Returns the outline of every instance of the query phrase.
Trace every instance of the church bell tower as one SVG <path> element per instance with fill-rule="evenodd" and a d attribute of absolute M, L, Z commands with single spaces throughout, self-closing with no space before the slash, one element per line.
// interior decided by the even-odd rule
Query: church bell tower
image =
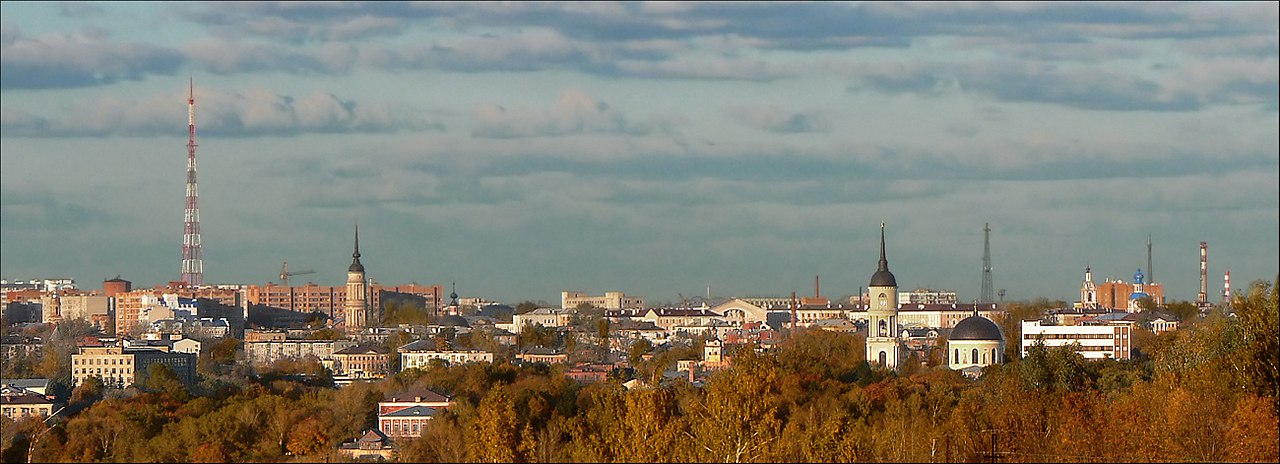
<path fill-rule="evenodd" d="M 885 226 L 882 221 L 881 228 L 880 258 L 877 272 L 873 274 L 868 289 L 869 300 L 867 309 L 868 319 L 868 335 L 866 345 L 866 359 L 873 365 L 897 371 L 902 352 L 898 331 L 898 308 L 896 279 L 888 268 L 885 248 Z"/>

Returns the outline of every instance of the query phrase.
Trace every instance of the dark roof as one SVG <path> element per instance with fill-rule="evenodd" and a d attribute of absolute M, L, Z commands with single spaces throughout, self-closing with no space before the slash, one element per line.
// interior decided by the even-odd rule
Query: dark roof
<path fill-rule="evenodd" d="M 380 415 L 383 417 L 430 417 L 435 415 L 437 409 L 425 406 L 414 406 L 383 414 Z"/>
<path fill-rule="evenodd" d="M 882 287 L 886 286 L 891 287 L 896 287 L 896 280 L 894 275 L 887 269 L 880 269 L 871 278 L 869 286 L 876 287 Z"/>
<path fill-rule="evenodd" d="M 998 326 L 992 321 L 986 318 L 979 316 L 971 316 L 960 321 L 951 331 L 948 340 L 1002 340 L 1001 332 Z"/>
<path fill-rule="evenodd" d="M 449 326 L 470 327 L 467 321 L 464 317 L 456 315 L 446 315 L 441 317 L 436 321 L 436 325 L 443 326 Z"/>
<path fill-rule="evenodd" d="M 332 354 L 366 354 L 370 353 L 383 354 L 387 354 L 389 351 L 385 348 L 381 346 L 370 344 L 360 344 L 336 351 Z"/>
<path fill-rule="evenodd" d="M 423 387 L 417 388 L 409 389 L 392 394 L 388 394 L 384 402 L 449 402 L 449 398 L 428 388 Z"/>
<path fill-rule="evenodd" d="M 17 395 L 10 395 L 0 396 L 0 400 L 5 404 L 13 404 L 17 405 L 22 404 L 51 404 L 54 402 L 45 396 L 43 396 L 36 394 L 21 394 Z"/>

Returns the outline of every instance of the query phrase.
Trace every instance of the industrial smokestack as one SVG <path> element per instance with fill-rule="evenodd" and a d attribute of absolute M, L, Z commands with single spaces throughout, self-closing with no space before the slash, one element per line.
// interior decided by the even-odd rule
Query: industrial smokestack
<path fill-rule="evenodd" d="M 1207 297 L 1207 242 L 1202 241 L 1200 244 L 1200 289 L 1197 300 L 1197 304 L 1202 308 L 1208 306 Z"/>
<path fill-rule="evenodd" d="M 1230 272 L 1231 271 L 1227 270 L 1224 275 L 1223 303 L 1224 307 L 1229 306 L 1231 302 L 1230 277 Z"/>

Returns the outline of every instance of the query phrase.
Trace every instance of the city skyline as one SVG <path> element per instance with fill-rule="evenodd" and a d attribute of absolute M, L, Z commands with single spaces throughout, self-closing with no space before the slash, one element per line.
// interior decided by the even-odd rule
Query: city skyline
<path fill-rule="evenodd" d="M 146 286 L 180 279 L 188 76 L 194 78 L 205 282 L 258 284 L 277 280 L 282 261 L 323 285 L 341 285 L 351 258 L 351 225 L 360 222 L 362 259 L 371 278 L 382 283 L 458 284 L 459 293 L 504 301 L 558 300 L 560 290 L 619 291 L 661 302 L 710 292 L 714 296 L 809 294 L 818 274 L 824 294 L 835 298 L 865 288 L 878 258 L 878 224 L 887 223 L 887 259 L 902 288 L 955 289 L 963 302 L 977 299 L 982 280 L 983 224 L 990 222 L 993 288 L 1007 290 L 1006 299 L 1076 299 L 1086 265 L 1096 279 L 1131 279 L 1138 268 L 1165 286 L 1169 300 L 1194 300 L 1199 289 L 1199 242 L 1208 241 L 1210 302 L 1229 268 L 1241 290 L 1255 279 L 1274 279 L 1280 255 L 1280 147 L 1276 3 L 1032 3 L 1028 4 L 810 3 L 431 3 L 425 4 L 5 3 L 3 15 L 0 211 L 4 278 L 73 276 L 83 289 L 117 275 Z M 1147 235 L 1154 244 L 1153 270 L 1147 268 Z"/>

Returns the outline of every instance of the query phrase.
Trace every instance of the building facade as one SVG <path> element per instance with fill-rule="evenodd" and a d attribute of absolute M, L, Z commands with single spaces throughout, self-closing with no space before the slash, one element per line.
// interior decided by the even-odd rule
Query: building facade
<path fill-rule="evenodd" d="M 80 347 L 79 352 L 72 355 L 71 373 L 74 386 L 79 386 L 90 377 L 99 377 L 108 388 L 122 388 L 142 383 L 146 380 L 150 366 L 157 363 L 167 365 L 186 386 L 194 384 L 197 358 L 197 354 L 170 352 L 165 349 L 156 347 L 130 348 L 115 346 L 89 347 Z"/>
<path fill-rule="evenodd" d="M 607 291 L 603 296 L 597 296 L 589 295 L 583 292 L 569 291 L 562 291 L 562 309 L 571 309 L 575 308 L 583 303 L 587 303 L 596 308 L 605 309 L 643 309 L 645 305 L 643 297 L 628 296 L 619 291 Z"/>
<path fill-rule="evenodd" d="M 527 325 L 533 325 L 552 328 L 567 327 L 573 312 L 570 310 L 558 308 L 538 308 L 534 310 L 523 314 L 517 314 L 513 316 L 513 325 L 517 332 L 523 331 L 523 328 Z"/>
<path fill-rule="evenodd" d="M 1098 307 L 1102 309 L 1117 310 L 1133 312 L 1137 312 L 1136 301 L 1143 296 L 1149 296 L 1158 305 L 1163 305 L 1165 301 L 1165 296 L 1162 284 L 1142 282 L 1142 273 L 1140 269 L 1135 275 L 1134 283 L 1125 282 L 1121 280 L 1108 280 L 1097 286 Z"/>
<path fill-rule="evenodd" d="M 493 362 L 494 353 L 477 350 L 459 351 L 448 350 L 444 351 L 438 351 L 433 343 L 427 340 L 421 340 L 399 347 L 397 351 L 401 357 L 401 369 L 418 368 L 428 368 L 432 360 L 439 359 L 450 365 L 455 365 L 482 362 Z"/>
<path fill-rule="evenodd" d="M 920 304 L 957 304 L 957 295 L 955 291 L 947 290 L 936 290 L 924 288 L 918 288 L 911 291 L 903 291 L 898 293 L 898 302 L 905 305 Z"/>
<path fill-rule="evenodd" d="M 356 345 L 355 341 L 345 340 L 268 340 L 266 341 L 245 341 L 244 348 L 247 360 L 253 365 L 265 365 L 283 359 L 302 359 L 310 357 L 323 362 L 332 361 L 334 352 Z"/>
<path fill-rule="evenodd" d="M 1109 359 L 1126 360 L 1131 358 L 1131 342 L 1133 322 L 1123 320 L 1112 323 L 1083 325 L 1045 325 L 1040 321 L 1022 321 L 1022 358 L 1028 356 L 1030 348 L 1040 341 L 1048 348 L 1078 344 L 1077 352 L 1087 359 Z"/>
<path fill-rule="evenodd" d="M 352 379 L 377 379 L 384 378 L 389 373 L 388 364 L 388 351 L 380 346 L 365 344 L 345 348 L 334 352 L 332 356 L 333 360 L 333 375 L 342 376 Z"/>

